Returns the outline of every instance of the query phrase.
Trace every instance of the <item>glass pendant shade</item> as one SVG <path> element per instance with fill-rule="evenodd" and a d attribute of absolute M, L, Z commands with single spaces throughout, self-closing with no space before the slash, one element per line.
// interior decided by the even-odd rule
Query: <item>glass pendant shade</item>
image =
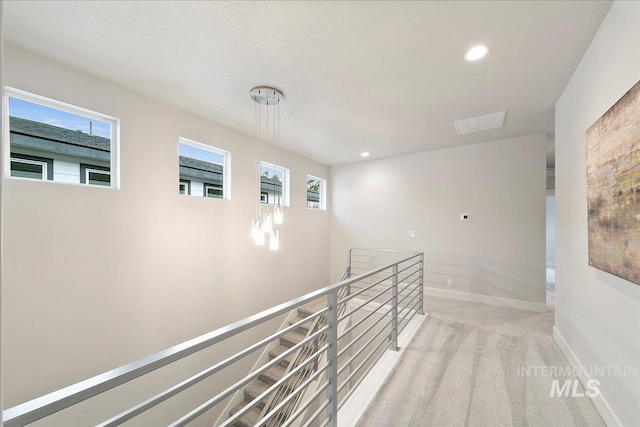
<path fill-rule="evenodd" d="M 270 242 L 269 246 L 270 250 L 274 251 L 279 250 L 279 230 L 273 230 L 270 235 Z"/>
<path fill-rule="evenodd" d="M 262 232 L 258 232 L 256 233 L 255 242 L 257 246 L 264 246 L 265 244 L 265 234 Z"/>
<path fill-rule="evenodd" d="M 269 233 L 273 230 L 273 226 L 272 217 L 270 213 L 265 213 L 264 215 L 263 224 L 263 228 L 262 228 L 264 233 Z"/>
<path fill-rule="evenodd" d="M 260 222 L 259 218 L 257 218 L 252 221 L 252 239 L 254 239 L 255 240 L 258 234 L 262 231 L 261 229 Z"/>
<path fill-rule="evenodd" d="M 283 224 L 283 208 L 279 205 L 277 205 L 274 210 L 274 221 L 273 219 L 274 224 L 280 225 Z"/>

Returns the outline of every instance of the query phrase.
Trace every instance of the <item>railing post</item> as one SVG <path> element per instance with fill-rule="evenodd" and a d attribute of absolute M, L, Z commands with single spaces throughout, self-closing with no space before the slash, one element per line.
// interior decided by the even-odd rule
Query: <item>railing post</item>
<path fill-rule="evenodd" d="M 351 276 L 351 272 L 352 266 L 351 268 L 352 260 L 352 252 L 353 248 L 350 248 L 348 252 L 348 257 L 347 274 L 347 278 L 350 278 Z M 351 285 L 349 284 L 347 288 L 347 295 L 351 295 Z"/>
<path fill-rule="evenodd" d="M 420 299 L 419 314 L 424 315 L 424 261 L 424 253 L 422 253 L 420 257 Z"/>
<path fill-rule="evenodd" d="M 327 305 L 329 309 L 327 313 L 328 321 L 327 342 L 329 346 L 327 350 L 327 356 L 328 364 L 327 373 L 328 383 L 326 396 L 329 401 L 327 408 L 327 417 L 329 421 L 327 425 L 331 427 L 337 427 L 337 410 L 338 398 L 337 394 L 338 382 L 338 322 L 338 295 L 337 290 L 333 290 L 327 296 Z"/>
<path fill-rule="evenodd" d="M 391 334 L 392 342 L 390 346 L 390 350 L 399 351 L 398 342 L 398 264 L 395 264 L 392 268 L 392 320 L 391 325 L 392 329 Z"/>

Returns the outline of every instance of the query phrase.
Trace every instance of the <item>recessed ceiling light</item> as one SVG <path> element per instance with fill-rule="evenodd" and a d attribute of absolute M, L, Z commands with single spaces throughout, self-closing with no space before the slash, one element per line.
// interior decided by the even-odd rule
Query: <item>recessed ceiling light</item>
<path fill-rule="evenodd" d="M 475 61 L 480 59 L 484 57 L 488 53 L 488 49 L 487 47 L 482 45 L 479 45 L 474 47 L 467 51 L 465 55 L 465 59 L 468 61 Z"/>
<path fill-rule="evenodd" d="M 369 157 L 370 153 L 368 152 L 362 152 L 361 155 L 363 157 Z"/>

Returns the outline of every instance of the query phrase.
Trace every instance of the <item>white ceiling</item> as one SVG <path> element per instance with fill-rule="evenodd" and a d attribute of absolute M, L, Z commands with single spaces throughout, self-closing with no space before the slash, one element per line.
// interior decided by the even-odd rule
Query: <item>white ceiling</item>
<path fill-rule="evenodd" d="M 248 93 L 256 84 L 279 87 L 286 96 L 281 108 L 281 144 L 293 151 L 331 166 L 360 160 L 361 151 L 369 151 L 372 159 L 529 134 L 553 132 L 553 107 L 609 8 L 611 1 L 413 2 L 263 2 L 77 1 L 4 1 L 5 40 L 249 134 L 254 133 L 254 104 Z M 507 110 L 505 127 L 457 137 L 452 121 Z M 488 56 L 475 64 L 462 59 L 467 48 L 482 42 L 491 49 Z"/>

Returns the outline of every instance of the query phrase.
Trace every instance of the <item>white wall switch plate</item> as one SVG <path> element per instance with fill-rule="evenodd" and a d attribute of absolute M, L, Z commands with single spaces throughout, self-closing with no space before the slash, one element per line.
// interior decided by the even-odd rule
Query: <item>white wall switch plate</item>
<path fill-rule="evenodd" d="M 416 231 L 409 231 L 408 233 L 408 237 L 411 238 L 416 238 Z"/>

